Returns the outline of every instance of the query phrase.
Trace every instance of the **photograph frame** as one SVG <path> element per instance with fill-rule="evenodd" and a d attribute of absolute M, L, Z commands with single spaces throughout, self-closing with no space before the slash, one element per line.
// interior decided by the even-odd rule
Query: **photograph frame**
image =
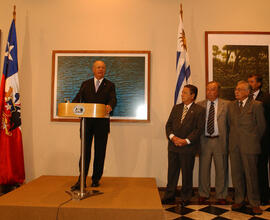
<path fill-rule="evenodd" d="M 97 57 L 101 57 L 106 60 L 107 59 L 119 60 L 120 65 L 121 64 L 121 60 L 127 58 L 135 58 L 132 60 L 140 59 L 140 71 L 140 77 L 137 79 L 141 81 L 140 86 L 143 82 L 143 87 L 141 93 L 144 95 L 140 95 L 142 102 L 144 102 L 143 113 L 143 117 L 138 117 L 133 115 L 131 116 L 127 113 L 124 112 L 125 116 L 114 116 L 110 117 L 110 120 L 116 122 L 150 122 L 150 67 L 151 51 L 145 50 L 52 50 L 52 69 L 51 92 L 51 121 L 58 122 L 76 122 L 80 120 L 76 118 L 66 118 L 57 116 L 57 106 L 59 102 L 59 97 L 57 97 L 58 92 L 59 88 L 59 74 L 60 70 L 59 63 L 59 57 L 67 57 L 72 59 L 74 57 L 88 57 L 93 60 Z M 122 80 L 119 75 L 118 80 Z M 142 59 L 145 61 L 143 66 Z M 130 94 L 121 94 L 124 96 Z M 89 71 L 90 71 L 91 67 L 89 65 Z M 119 98 L 118 100 L 118 106 L 119 104 Z M 70 102 L 73 100 L 69 100 Z"/>
<path fill-rule="evenodd" d="M 267 58 L 265 58 L 264 73 L 263 71 L 265 77 L 264 82 L 264 88 L 267 93 L 270 89 L 270 55 L 269 57 L 270 49 L 270 32 L 241 31 L 205 31 L 205 80 L 206 86 L 208 82 L 212 81 L 217 78 L 218 72 L 215 68 L 214 62 L 214 58 L 213 54 L 214 48 L 212 47 L 217 45 L 218 53 L 225 52 L 221 50 L 221 45 L 225 46 L 229 46 L 248 47 L 261 47 L 268 50 L 267 54 Z M 246 75 L 242 75 L 238 77 L 238 80 L 246 80 L 250 74 L 258 73 L 255 71 L 247 71 Z M 232 88 L 230 88 L 230 91 L 226 93 L 226 90 L 229 90 L 229 88 L 223 88 L 225 92 L 221 93 L 225 96 L 220 98 L 229 97 L 233 96 Z M 237 80 L 234 82 L 232 80 L 231 85 L 233 82 L 235 88 Z M 237 56 L 234 56 L 235 61 Z M 216 50 L 214 54 L 217 54 Z M 223 86 L 221 82 L 221 87 Z"/>

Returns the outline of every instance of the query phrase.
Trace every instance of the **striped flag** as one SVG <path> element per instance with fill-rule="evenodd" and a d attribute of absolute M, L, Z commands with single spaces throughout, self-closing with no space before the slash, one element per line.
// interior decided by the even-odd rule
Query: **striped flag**
<path fill-rule="evenodd" d="M 186 37 L 184 29 L 182 14 L 182 8 L 181 6 L 181 11 L 179 17 L 179 22 L 177 44 L 177 49 L 176 68 L 177 80 L 176 87 L 175 91 L 174 104 L 177 104 L 181 102 L 181 93 L 184 86 L 184 85 L 192 83 L 191 82 L 191 76 L 189 60 L 187 49 Z"/>
<path fill-rule="evenodd" d="M 18 72 L 17 49 L 17 42 L 15 25 L 15 21 L 13 19 L 10 29 L 6 48 L 5 52 L 3 72 L 2 77 L 0 91 L 0 160 L 0 184 L 19 184 L 24 182 L 25 177 L 24 166 L 23 151 L 21 130 L 20 128 L 21 122 L 20 113 L 21 107 L 20 100 L 19 87 Z"/>

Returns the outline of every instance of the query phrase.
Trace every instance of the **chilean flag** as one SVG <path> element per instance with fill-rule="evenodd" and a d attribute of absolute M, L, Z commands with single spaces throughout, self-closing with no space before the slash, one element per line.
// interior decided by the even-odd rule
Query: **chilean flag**
<path fill-rule="evenodd" d="M 3 71 L 0 90 L 0 184 L 19 184 L 23 183 L 25 178 L 23 150 L 21 128 L 20 129 L 21 121 L 21 107 L 19 89 L 18 71 L 17 50 L 17 42 L 15 25 L 15 21 L 13 19 L 10 29 L 6 48 L 5 53 Z"/>

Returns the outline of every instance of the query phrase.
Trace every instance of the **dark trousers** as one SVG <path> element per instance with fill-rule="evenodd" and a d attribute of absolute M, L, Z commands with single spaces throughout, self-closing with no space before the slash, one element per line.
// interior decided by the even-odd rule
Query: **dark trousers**
<path fill-rule="evenodd" d="M 268 168 L 269 154 L 268 150 L 263 150 L 262 148 L 262 152 L 259 156 L 258 161 L 258 180 L 260 193 L 261 201 L 265 201 L 265 202 L 269 200 L 269 185 L 268 172 Z"/>
<path fill-rule="evenodd" d="M 86 126 L 85 131 L 85 146 L 84 144 L 85 152 L 85 161 L 84 168 L 85 181 L 88 174 L 91 156 L 91 149 L 93 137 L 94 137 L 94 161 L 93 168 L 92 181 L 96 182 L 100 180 L 102 176 L 104 167 L 104 164 L 106 152 L 106 148 L 108 136 L 108 132 L 105 132 L 99 129 L 96 129 L 93 127 Z M 81 164 L 81 159 L 80 157 L 79 168 Z"/>
<path fill-rule="evenodd" d="M 192 196 L 193 178 L 193 172 L 195 157 L 195 155 L 190 153 L 185 153 L 185 154 L 177 152 L 168 151 L 168 171 L 167 186 L 165 196 L 164 198 L 173 198 L 175 197 L 178 181 L 179 180 L 180 168 L 182 171 L 182 179 L 181 198 L 183 200 L 190 200 Z"/>

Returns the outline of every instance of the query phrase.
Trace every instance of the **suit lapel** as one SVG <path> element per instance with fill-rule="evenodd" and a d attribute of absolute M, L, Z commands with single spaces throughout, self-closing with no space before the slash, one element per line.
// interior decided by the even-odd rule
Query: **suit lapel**
<path fill-rule="evenodd" d="M 179 108 L 178 112 L 177 113 L 177 117 L 179 121 L 179 124 L 181 124 L 181 119 L 184 107 L 184 104 L 182 103 Z"/>
<path fill-rule="evenodd" d="M 218 107 L 217 112 L 217 120 L 219 118 L 224 107 L 224 102 L 220 99 L 218 99 L 218 104 L 217 109 Z"/>
<path fill-rule="evenodd" d="M 248 99 L 245 104 L 245 105 L 242 110 L 241 115 L 243 114 L 248 110 L 251 103 L 253 99 L 254 98 L 248 98 Z"/>
<path fill-rule="evenodd" d="M 261 101 L 263 101 L 263 92 L 260 90 L 256 98 L 256 100 Z"/>
<path fill-rule="evenodd" d="M 206 109 L 207 109 L 207 100 L 205 100 L 202 102 L 202 106 Z"/>
<path fill-rule="evenodd" d="M 240 115 L 241 113 L 238 100 L 235 100 L 234 103 L 235 112 L 238 112 L 236 113 Z"/>
<path fill-rule="evenodd" d="M 91 94 L 95 94 L 95 86 L 94 79 L 93 77 L 90 81 L 90 87 L 89 85 L 90 89 Z"/>

